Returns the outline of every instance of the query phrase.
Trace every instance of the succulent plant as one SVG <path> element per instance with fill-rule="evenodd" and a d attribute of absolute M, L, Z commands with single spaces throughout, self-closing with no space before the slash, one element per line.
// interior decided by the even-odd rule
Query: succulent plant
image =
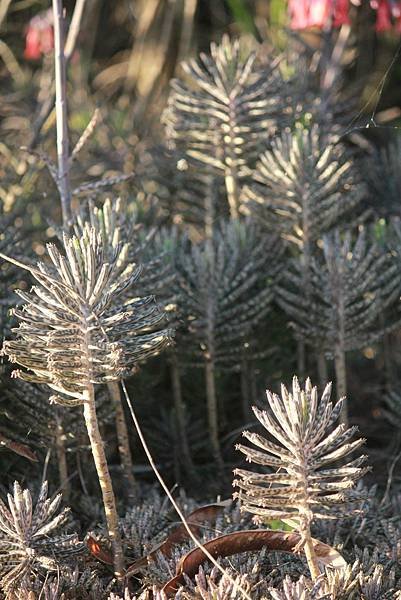
<path fill-rule="evenodd" d="M 260 153 L 268 135 L 275 130 L 278 115 L 283 113 L 278 91 L 284 84 L 275 64 L 263 68 L 256 63 L 257 55 L 256 51 L 243 48 L 238 40 L 231 41 L 225 36 L 220 45 L 212 43 L 209 55 L 201 54 L 199 61 L 191 60 L 182 64 L 187 80 L 174 79 L 171 84 L 172 90 L 164 116 L 167 134 L 173 145 L 183 149 L 188 157 L 202 165 L 205 171 L 222 175 L 225 181 L 227 198 L 232 218 L 238 218 L 240 187 L 240 181 L 250 161 Z"/>
<path fill-rule="evenodd" d="M 274 588 L 270 589 L 272 600 L 331 600 L 331 596 L 329 594 L 325 594 L 322 589 L 322 581 L 320 580 L 313 583 L 302 575 L 297 581 L 292 581 L 290 577 L 286 576 L 283 581 L 282 591 Z"/>
<path fill-rule="evenodd" d="M 215 229 L 213 237 L 198 244 L 182 245 L 177 261 L 180 314 L 186 325 L 177 352 L 182 362 L 205 368 L 208 419 L 210 435 L 214 457 L 221 464 L 220 448 L 218 439 L 217 398 L 215 387 L 215 370 L 241 364 L 244 356 L 252 356 L 254 329 L 270 311 L 274 293 L 276 276 L 280 268 L 281 248 L 276 237 L 264 237 L 257 226 L 250 221 L 237 221 L 233 220 Z"/>
<path fill-rule="evenodd" d="M 116 573 L 122 573 L 122 553 L 119 538 L 115 500 L 96 414 L 94 384 L 118 380 L 127 374 L 137 362 L 161 350 L 170 343 L 172 331 L 160 328 L 164 316 L 154 302 L 153 297 L 136 298 L 125 304 L 116 304 L 116 298 L 140 275 L 140 269 L 127 262 L 127 247 L 117 242 L 113 256 L 97 231 L 87 225 L 80 237 L 63 237 L 65 256 L 53 244 L 47 246 L 51 264 L 40 263 L 37 268 L 25 267 L 37 281 L 31 293 L 18 292 L 25 302 L 23 310 L 15 309 L 14 314 L 20 321 L 16 340 L 4 342 L 4 353 L 29 371 L 16 371 L 16 375 L 28 381 L 46 384 L 57 393 L 52 397 L 54 402 L 69 406 L 83 405 L 83 412 L 102 491 L 115 560 Z"/>
<path fill-rule="evenodd" d="M 396 326 L 399 319 L 397 312 L 397 303 L 400 293 L 401 283 L 400 274 L 396 259 L 387 248 L 377 243 L 370 231 L 365 228 L 358 232 L 355 238 L 349 229 L 342 236 L 338 229 L 323 237 L 323 252 L 319 255 L 314 256 L 310 262 L 309 295 L 305 295 L 303 266 L 297 261 L 292 261 L 283 277 L 277 292 L 278 302 L 291 318 L 297 337 L 313 347 L 319 347 L 325 354 L 334 358 L 338 396 L 346 395 L 346 352 L 362 348 L 380 339 L 386 331 Z M 390 307 L 393 311 L 384 327 L 379 317 Z M 342 418 L 345 422 L 347 418 L 347 409 L 345 403 Z"/>
<path fill-rule="evenodd" d="M 367 457 L 361 456 L 339 466 L 331 466 L 332 462 L 342 459 L 362 445 L 363 439 L 351 440 L 356 431 L 356 427 L 346 428 L 343 423 L 333 428 L 340 414 L 343 398 L 334 405 L 330 402 L 331 384 L 327 385 L 320 399 L 316 387 L 312 387 L 310 380 L 306 381 L 305 389 L 301 389 L 298 379 L 294 376 L 291 393 L 282 384 L 281 397 L 267 390 L 268 410 L 253 409 L 256 417 L 264 428 L 273 436 L 278 443 L 271 442 L 259 434 L 247 431 L 243 434 L 257 449 L 240 444 L 236 446 L 250 462 L 274 468 L 274 473 L 260 473 L 239 469 L 233 471 L 238 478 L 233 483 L 240 490 L 234 494 L 241 499 L 243 510 L 252 513 L 259 522 L 265 519 L 290 519 L 300 531 L 305 552 L 313 580 L 320 576 L 309 528 L 314 519 L 331 519 L 356 514 L 352 504 L 355 499 L 354 487 L 356 482 L 368 470 L 363 466 Z"/>
<path fill-rule="evenodd" d="M 333 228 L 346 215 L 347 219 L 356 218 L 352 211 L 356 209 L 366 195 L 367 191 L 348 153 L 335 136 L 322 131 L 317 124 L 308 129 L 304 128 L 293 131 L 285 131 L 274 139 L 269 150 L 260 156 L 252 177 L 254 182 L 243 190 L 243 211 L 260 220 L 267 230 L 281 233 L 284 238 L 298 247 L 306 256 L 311 253 L 313 245 L 323 233 Z"/>
<path fill-rule="evenodd" d="M 0 499 L 0 583 L 4 592 L 11 597 L 11 592 L 23 584 L 27 584 L 31 575 L 38 570 L 43 573 L 60 570 L 59 559 L 84 550 L 75 533 L 69 534 L 63 531 L 67 522 L 69 514 L 69 508 L 65 508 L 58 513 L 63 495 L 58 495 L 52 500 L 47 497 L 48 489 L 47 482 L 43 483 L 36 503 L 34 506 L 30 490 L 22 490 L 19 484 L 15 481 L 13 494 L 8 494 L 8 508 Z"/>

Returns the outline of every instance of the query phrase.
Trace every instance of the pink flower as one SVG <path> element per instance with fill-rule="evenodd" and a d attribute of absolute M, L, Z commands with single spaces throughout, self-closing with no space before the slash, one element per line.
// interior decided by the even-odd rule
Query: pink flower
<path fill-rule="evenodd" d="M 39 60 L 43 54 L 46 54 L 52 51 L 54 46 L 53 21 L 52 10 L 49 9 L 40 13 L 31 19 L 28 26 L 26 34 L 26 43 L 24 53 L 24 57 L 28 60 Z"/>
<path fill-rule="evenodd" d="M 309 27 L 314 27 L 325 28 L 329 24 L 329 20 L 331 16 L 333 2 L 329 0 L 310 0 L 309 3 L 309 16 L 308 14 Z"/>
<path fill-rule="evenodd" d="M 306 29 L 312 27 L 316 27 L 322 29 L 329 27 L 338 27 L 350 23 L 349 14 L 350 2 L 356 6 L 361 6 L 363 0 L 289 0 L 288 5 L 290 20 L 290 25 L 292 29 Z M 401 32 L 401 0 L 370 0 L 369 4 L 372 9 L 376 11 L 376 31 L 381 32 L 393 29 L 398 32 Z"/>
<path fill-rule="evenodd" d="M 288 8 L 291 21 L 290 25 L 292 29 L 304 29 L 309 26 L 308 21 L 308 11 L 309 13 L 308 4 L 308 0 L 289 0 L 288 4 Z"/>
<path fill-rule="evenodd" d="M 26 43 L 24 53 L 24 57 L 28 60 L 37 60 L 41 57 L 40 34 L 38 30 L 32 27 L 28 27 L 26 35 Z"/>
<path fill-rule="evenodd" d="M 391 11 L 392 15 L 395 19 L 399 19 L 401 16 L 401 1 L 393 0 L 390 2 L 391 6 Z"/>
<path fill-rule="evenodd" d="M 312 27 L 323 28 L 334 26 L 336 27 L 349 22 L 348 17 L 349 0 L 289 0 L 288 6 L 290 17 L 290 25 L 292 29 L 304 29 Z"/>

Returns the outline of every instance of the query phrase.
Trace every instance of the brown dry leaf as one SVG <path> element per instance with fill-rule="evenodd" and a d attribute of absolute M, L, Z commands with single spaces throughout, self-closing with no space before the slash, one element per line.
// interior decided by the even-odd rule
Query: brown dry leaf
<path fill-rule="evenodd" d="M 89 535 L 86 540 L 86 544 L 91 554 L 98 560 L 103 563 L 108 565 L 113 566 L 113 559 L 111 553 L 103 549 L 100 544 L 96 539 Z"/>
<path fill-rule="evenodd" d="M 247 530 L 216 537 L 203 545 L 214 558 L 224 557 L 243 552 L 260 550 L 265 547 L 272 551 L 281 551 L 294 553 L 297 546 L 301 541 L 301 537 L 298 533 L 266 530 Z M 168 595 L 175 593 L 184 582 L 183 574 L 192 577 L 197 573 L 200 565 L 208 560 L 201 548 L 195 548 L 182 557 L 176 567 L 176 576 L 167 582 L 162 591 Z M 341 555 L 332 547 L 317 540 L 313 539 L 318 561 L 321 565 L 341 570 L 346 568 L 347 564 Z"/>
<path fill-rule="evenodd" d="M 5 447 L 17 454 L 24 457 L 33 462 L 38 462 L 38 459 L 35 453 L 27 446 L 21 443 L 11 440 L 0 433 L 0 445 Z"/>

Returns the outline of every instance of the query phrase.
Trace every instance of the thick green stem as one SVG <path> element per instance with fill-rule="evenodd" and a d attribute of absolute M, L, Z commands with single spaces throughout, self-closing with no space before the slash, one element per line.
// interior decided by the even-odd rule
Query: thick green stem
<path fill-rule="evenodd" d="M 133 473 L 133 464 L 126 421 L 122 403 L 121 393 L 119 383 L 118 381 L 112 381 L 107 384 L 109 393 L 114 405 L 115 413 L 115 420 L 119 453 L 123 475 L 126 487 L 128 499 L 130 503 L 134 502 L 136 498 L 136 485 Z"/>
<path fill-rule="evenodd" d="M 101 489 L 108 531 L 112 549 L 115 575 L 118 579 L 124 577 L 124 560 L 121 539 L 118 526 L 118 517 L 115 498 L 103 444 L 99 429 L 95 404 L 95 398 L 93 384 L 88 384 L 84 394 L 84 399 L 83 412 L 90 442 L 92 452 Z"/>

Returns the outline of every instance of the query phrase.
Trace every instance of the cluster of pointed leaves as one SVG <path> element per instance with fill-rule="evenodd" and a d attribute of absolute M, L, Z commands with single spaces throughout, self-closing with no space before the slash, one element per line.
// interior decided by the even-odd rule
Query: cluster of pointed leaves
<path fill-rule="evenodd" d="M 21 280 L 21 272 L 13 265 L 2 261 L 0 268 L 0 334 L 3 339 L 8 335 L 12 324 L 12 318 L 10 314 L 10 308 L 15 304 L 18 299 L 15 293 L 15 289 Z M 11 255 L 21 254 L 30 255 L 31 253 L 27 245 L 22 238 L 22 231 L 14 226 L 15 214 L 11 213 L 4 213 L 2 205 L 0 203 L 0 253 Z"/>
<path fill-rule="evenodd" d="M 210 574 L 205 574 L 204 570 L 200 567 L 199 571 L 195 578 L 196 585 L 194 594 L 189 597 L 194 598 L 199 598 L 203 600 L 213 600 L 217 598 L 220 600 L 242 600 L 244 594 L 239 590 L 244 589 L 247 593 L 252 594 L 251 585 L 247 574 L 238 574 L 232 573 L 221 576 L 215 567 Z"/>
<path fill-rule="evenodd" d="M 220 45 L 211 44 L 210 55 L 201 54 L 199 61 L 191 60 L 182 64 L 186 77 L 180 80 L 174 79 L 171 84 L 172 90 L 164 116 L 168 138 L 178 147 L 184 149 L 189 157 L 204 164 L 218 172 L 225 172 L 229 169 L 235 169 L 238 176 L 243 168 L 262 151 L 266 138 L 275 128 L 278 117 L 282 112 L 279 91 L 284 84 L 275 66 L 262 68 L 257 63 L 256 52 L 248 50 L 242 46 L 238 40 L 231 41 L 226 35 Z"/>
<path fill-rule="evenodd" d="M 145 246 L 152 233 L 147 225 L 149 221 L 157 225 L 157 219 L 155 203 L 152 199 L 142 203 L 134 201 L 129 203 L 120 198 L 107 198 L 100 205 L 91 200 L 80 205 L 80 210 L 74 216 L 71 226 L 71 233 L 77 237 L 81 237 L 88 224 L 101 236 L 105 254 L 109 260 L 114 256 L 117 247 L 121 246 L 121 261 L 127 260 L 125 254 L 129 256 L 130 262 L 138 263 Z M 61 230 L 58 236 L 62 239 L 63 234 Z"/>
<path fill-rule="evenodd" d="M 128 261 L 128 249 L 125 244 L 117 243 L 112 255 L 108 246 L 103 243 L 101 234 L 87 224 L 79 237 L 63 237 L 64 255 L 52 243 L 47 246 L 51 264 L 38 263 L 37 268 L 28 268 L 37 283 L 30 293 L 18 292 L 26 304 L 20 309 L 15 309 L 14 314 L 20 321 L 15 340 L 5 342 L 3 352 L 28 371 L 17 371 L 15 375 L 27 380 L 48 385 L 59 394 L 52 399 L 62 404 L 78 404 L 83 402 L 85 389 L 89 383 L 102 383 L 123 377 L 137 363 L 158 352 L 170 343 L 172 331 L 161 328 L 164 316 L 155 303 L 153 296 L 132 299 L 127 302 L 119 304 L 116 299 L 137 280 L 141 269 Z"/>
<path fill-rule="evenodd" d="M 242 210 L 260 220 L 268 230 L 279 231 L 283 237 L 300 247 L 307 241 L 314 241 L 324 232 L 330 229 L 345 215 L 349 216 L 354 208 L 359 204 L 366 194 L 364 185 L 359 181 L 351 161 L 347 160 L 345 148 L 338 144 L 333 136 L 323 134 L 317 124 L 309 129 L 297 129 L 293 132 L 285 131 L 273 140 L 270 149 L 261 155 L 252 176 L 252 184 L 243 189 Z"/>
<path fill-rule="evenodd" d="M 175 276 L 173 262 L 169 259 L 177 242 L 178 232 L 175 228 L 157 228 L 158 223 L 155 204 L 151 199 L 147 210 L 141 210 L 137 203 L 125 203 L 120 198 L 114 199 L 107 198 L 101 207 L 89 201 L 75 217 L 72 227 L 76 236 L 82 236 L 88 223 L 100 234 L 104 248 L 109 255 L 108 260 L 112 258 L 118 245 L 122 245 L 126 254 L 121 260 L 133 264 L 137 264 L 140 269 L 139 275 L 121 295 L 121 299 L 125 302 L 133 297 L 153 295 L 166 306 L 174 302 L 172 289 Z M 148 227 L 147 222 L 148 212 L 153 214 L 153 227 Z"/>
<path fill-rule="evenodd" d="M 294 376 L 291 393 L 282 385 L 281 397 L 267 390 L 268 410 L 253 409 L 256 417 L 264 428 L 273 436 L 278 443 L 271 442 L 259 434 L 247 431 L 242 434 L 259 449 L 238 444 L 238 448 L 249 461 L 263 466 L 273 468 L 274 472 L 253 472 L 241 469 L 235 471 L 237 478 L 233 483 L 240 489 L 236 494 L 241 500 L 243 510 L 254 514 L 259 521 L 265 519 L 299 519 L 300 525 L 304 522 L 309 525 L 314 518 L 335 518 L 339 515 L 353 515 L 352 502 L 355 498 L 354 484 L 368 470 L 363 466 L 366 457 L 362 456 L 338 466 L 332 466 L 332 463 L 347 456 L 364 443 L 363 439 L 351 440 L 356 431 L 356 427 L 346 428 L 344 424 L 334 426 L 339 416 L 343 400 L 341 399 L 333 406 L 330 400 L 331 384 L 327 385 L 320 399 L 316 387 L 312 388 L 310 380 L 306 382 L 305 389 L 301 389 L 298 380 Z"/>
<path fill-rule="evenodd" d="M 312 345 L 320 344 L 327 353 L 331 353 L 336 343 L 340 341 L 346 351 L 358 349 L 380 338 L 384 330 L 378 319 L 385 310 L 394 307 L 400 294 L 401 282 L 399 269 L 396 259 L 386 248 L 375 241 L 366 229 L 362 229 L 354 240 L 351 231 L 346 232 L 342 237 L 338 230 L 324 236 L 322 255 L 313 257 L 310 264 L 309 294 L 305 294 L 303 267 L 299 261 L 292 261 L 284 275 L 277 293 L 279 304 L 292 319 L 296 335 Z M 398 318 L 395 310 L 387 326 L 389 330 Z"/>
<path fill-rule="evenodd" d="M 257 225 L 249 221 L 242 221 L 231 220 L 215 228 L 213 237 L 198 244 L 193 244 L 188 248 L 185 244 L 181 246 L 177 261 L 179 296 L 181 314 L 187 325 L 187 332 L 183 334 L 184 342 L 179 350 L 185 350 L 188 357 L 188 347 L 192 355 L 191 360 L 193 364 L 200 364 L 206 356 L 223 366 L 232 366 L 239 363 L 244 352 L 250 354 L 248 346 L 251 341 L 253 328 L 264 319 L 271 307 L 275 286 L 275 278 L 280 268 L 281 246 L 277 237 L 262 235 Z"/>
<path fill-rule="evenodd" d="M 33 571 L 48 571 L 57 570 L 59 566 L 57 559 L 82 551 L 83 546 L 79 542 L 76 534 L 67 534 L 61 530 L 67 523 L 69 512 L 68 507 L 58 513 L 62 497 L 61 493 L 52 500 L 47 497 L 47 482 L 43 483 L 34 508 L 30 490 L 22 490 L 19 484 L 15 481 L 13 495 L 8 494 L 8 508 L 0 499 L 0 581 L 2 589 L 7 593 L 20 586 L 23 581 L 27 581 Z"/>

